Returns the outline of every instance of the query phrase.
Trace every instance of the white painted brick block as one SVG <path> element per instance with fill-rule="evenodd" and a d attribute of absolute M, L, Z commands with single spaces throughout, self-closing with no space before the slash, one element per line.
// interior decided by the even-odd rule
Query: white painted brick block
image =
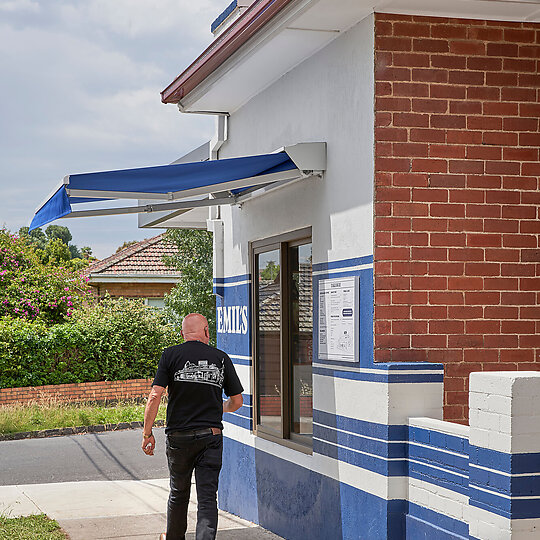
<path fill-rule="evenodd" d="M 511 414 L 515 416 L 519 416 L 531 414 L 531 411 L 536 411 L 540 410 L 540 395 L 538 396 L 538 400 L 528 395 L 524 396 L 519 395 L 515 395 L 512 399 L 511 410 Z"/>
<path fill-rule="evenodd" d="M 531 396 L 537 396 L 540 389 L 540 373 L 536 372 L 519 372 L 524 376 L 516 378 L 513 387 L 513 391 L 514 395 Z"/>
<path fill-rule="evenodd" d="M 510 539 L 511 522 L 509 519 L 474 506 L 466 506 L 465 513 L 466 520 L 469 524 L 469 532 L 471 536 L 484 540 Z"/>
<path fill-rule="evenodd" d="M 428 416 L 433 416 L 436 418 L 442 418 L 443 392 L 443 382 L 439 383 L 422 383 L 412 384 L 408 383 L 400 384 L 395 383 L 388 385 L 389 401 L 389 423 L 395 424 L 406 423 L 409 417 Z"/>
<path fill-rule="evenodd" d="M 449 498 L 444 497 L 439 493 L 434 494 L 430 494 L 429 501 L 430 508 L 437 512 L 454 518 L 455 519 L 462 519 L 463 511 L 462 505 L 458 502 Z"/>
<path fill-rule="evenodd" d="M 441 407 L 438 407 L 434 408 L 426 408 L 424 414 L 428 417 L 439 420 L 443 420 L 443 408 Z"/>
<path fill-rule="evenodd" d="M 513 520 L 511 524 L 511 529 L 514 536 L 517 540 L 531 540 L 540 538 L 540 519 L 521 519 L 519 520 Z"/>
<path fill-rule="evenodd" d="M 510 414 L 511 409 L 512 405 L 512 399 L 506 396 L 492 395 L 487 395 L 487 409 L 496 412 L 503 414 Z"/>
<path fill-rule="evenodd" d="M 540 411 L 531 411 L 531 415 L 525 415 L 513 416 L 512 423 L 512 432 L 514 435 L 525 434 L 540 434 L 540 416 L 534 415 L 532 414 L 540 412 Z"/>
<path fill-rule="evenodd" d="M 409 501 L 416 504 L 423 505 L 427 502 L 429 498 L 429 494 L 414 482 L 414 479 L 411 479 L 409 486 Z"/>
<path fill-rule="evenodd" d="M 488 407 L 488 400 L 489 394 L 484 392 L 470 391 L 469 394 L 469 407 L 472 409 L 479 409 L 486 410 Z"/>
<path fill-rule="evenodd" d="M 478 417 L 477 421 L 483 428 L 489 430 L 498 431 L 500 424 L 500 414 L 483 411 L 479 411 Z"/>
<path fill-rule="evenodd" d="M 470 408 L 469 413 L 469 424 L 474 426 L 479 425 L 479 421 L 478 421 L 480 413 L 481 412 L 477 409 Z"/>
<path fill-rule="evenodd" d="M 540 434 L 521 434 L 517 435 L 512 435 L 511 451 L 514 453 L 536 453 L 540 452 Z"/>
<path fill-rule="evenodd" d="M 500 433 L 496 431 L 490 431 L 488 437 L 488 444 L 486 448 L 500 452 L 511 453 L 512 451 L 512 440 L 513 438 L 510 434 Z"/>
<path fill-rule="evenodd" d="M 500 395 L 511 396 L 511 392 L 513 380 L 505 375 L 510 372 L 475 372 L 470 374 L 470 391 L 481 392 L 492 395 Z"/>
<path fill-rule="evenodd" d="M 481 447 L 488 447 L 489 443 L 489 434 L 490 434 L 489 430 L 482 429 L 475 424 L 471 422 L 470 437 L 470 444 Z"/>
<path fill-rule="evenodd" d="M 512 422 L 513 420 L 511 416 L 505 414 L 501 414 L 500 416 L 500 420 L 499 431 L 506 434 L 511 434 L 512 430 Z"/>

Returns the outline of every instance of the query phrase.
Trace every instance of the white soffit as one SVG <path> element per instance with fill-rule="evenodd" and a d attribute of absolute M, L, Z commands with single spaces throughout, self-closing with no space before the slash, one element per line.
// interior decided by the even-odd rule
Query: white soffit
<path fill-rule="evenodd" d="M 191 229 L 202 229 L 206 230 L 207 226 L 207 221 L 209 217 L 209 211 L 207 207 L 202 207 L 186 210 L 156 212 L 152 214 L 139 214 L 139 228 L 157 228 L 162 229 L 166 228 Z"/>
<path fill-rule="evenodd" d="M 375 11 L 383 13 L 406 14 L 411 14 L 431 16 L 451 17 L 467 19 L 482 19 L 527 22 L 540 22 L 540 0 L 454 0 L 450 2 L 442 0 L 383 0 L 376 3 Z"/>
<path fill-rule="evenodd" d="M 268 25 L 218 68 L 182 100 L 182 105 L 186 111 L 216 111 L 233 112 L 296 66 L 373 12 L 420 15 L 472 19 L 483 19 L 530 22 L 540 22 L 540 0 L 439 0 L 302 0 L 283 10 Z"/>
<path fill-rule="evenodd" d="M 284 9 L 259 32 L 182 100 L 183 107 L 187 110 L 208 110 L 233 112 L 293 68 L 335 39 L 339 34 L 353 26 L 372 11 L 372 5 L 364 0 L 301 0 Z"/>

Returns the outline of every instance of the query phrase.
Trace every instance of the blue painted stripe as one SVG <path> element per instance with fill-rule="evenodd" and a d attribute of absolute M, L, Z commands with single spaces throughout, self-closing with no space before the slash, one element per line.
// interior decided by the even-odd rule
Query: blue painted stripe
<path fill-rule="evenodd" d="M 249 430 L 252 430 L 252 422 L 251 418 L 246 417 L 237 415 L 234 413 L 224 413 L 223 420 L 230 423 Z"/>
<path fill-rule="evenodd" d="M 411 502 L 409 502 L 408 509 L 408 513 L 409 515 L 421 520 L 432 524 L 440 528 L 462 536 L 468 539 L 469 528 L 467 523 L 452 518 Z"/>
<path fill-rule="evenodd" d="M 423 374 L 407 374 L 379 373 L 381 374 L 359 371 L 354 371 L 336 370 L 329 368 L 317 367 L 313 367 L 313 374 L 336 378 L 340 378 L 352 380 L 389 383 L 438 383 L 443 382 L 443 373 Z"/>
<path fill-rule="evenodd" d="M 213 33 L 223 22 L 234 10 L 237 6 L 237 0 L 233 0 L 225 10 L 212 22 L 211 27 L 211 32 Z"/>
<path fill-rule="evenodd" d="M 251 408 L 252 404 L 252 395 L 248 393 L 242 393 L 242 394 L 244 405 L 250 406 Z"/>
<path fill-rule="evenodd" d="M 385 458 L 369 455 L 364 453 L 356 452 L 347 448 L 338 447 L 329 443 L 313 438 L 313 452 L 318 453 L 355 466 L 378 473 L 385 476 L 407 476 L 407 463 L 406 459 L 401 460 L 389 461 Z"/>
<path fill-rule="evenodd" d="M 335 269 L 374 263 L 373 262 L 373 254 L 368 256 L 360 257 L 328 262 L 316 263 L 312 265 L 313 271 L 318 271 L 331 270 Z"/>
<path fill-rule="evenodd" d="M 360 276 L 363 274 L 367 274 L 372 275 L 373 272 L 373 268 L 367 268 L 359 270 L 353 269 L 347 270 L 345 267 L 344 269 L 330 273 L 313 275 L 313 283 L 315 288 L 315 283 L 322 279 L 330 279 L 343 277 Z"/>
<path fill-rule="evenodd" d="M 512 519 L 531 519 L 540 517 L 540 499 L 524 498 L 519 499 L 504 497 L 495 493 L 491 493 L 478 489 L 476 485 L 469 484 L 469 504 L 489 511 L 496 514 Z"/>
<path fill-rule="evenodd" d="M 471 463 L 497 470 L 513 474 L 533 473 L 540 471 L 540 453 L 523 453 L 509 454 L 472 445 L 470 447 L 470 459 Z"/>
<path fill-rule="evenodd" d="M 240 275 L 232 276 L 221 278 L 213 278 L 213 283 L 216 284 L 222 284 L 235 283 L 244 281 L 251 280 L 251 274 L 242 274 Z M 247 285 L 245 286 L 249 285 L 243 283 L 240 285 Z"/>
<path fill-rule="evenodd" d="M 442 364 L 422 362 L 412 363 L 374 363 L 368 368 L 385 372 L 414 371 L 428 371 L 437 372 L 441 374 L 444 372 L 444 368 Z M 334 366 L 350 368 L 359 368 L 359 362 L 327 360 L 327 359 L 318 358 L 317 362 L 326 366 Z M 392 373 L 390 374 L 394 375 L 396 374 Z"/>
<path fill-rule="evenodd" d="M 433 538 L 439 540 L 469 540 L 469 536 L 463 536 L 434 525 L 433 524 L 410 515 L 406 515 L 406 540 L 427 540 Z"/>
<path fill-rule="evenodd" d="M 540 496 L 540 476 L 533 475 L 527 476 L 515 476 L 503 474 L 498 471 L 482 469 L 472 466 L 470 468 L 470 482 L 476 486 L 510 496 L 517 497 Z"/>
<path fill-rule="evenodd" d="M 233 413 L 237 415 L 246 418 L 251 419 L 252 415 L 252 411 L 251 407 L 243 405 L 243 406 L 238 409 Z"/>
<path fill-rule="evenodd" d="M 235 358 L 233 354 L 231 357 L 231 361 L 236 365 L 243 365 L 250 366 L 252 365 L 252 361 L 251 359 L 243 358 Z M 243 356 L 248 356 L 246 355 L 240 355 Z"/>
<path fill-rule="evenodd" d="M 463 477 L 453 473 L 448 470 L 441 470 L 441 468 L 435 468 L 426 464 L 418 463 L 409 460 L 409 467 L 408 474 L 411 478 L 415 478 L 446 489 L 465 495 L 469 494 L 468 483 L 469 485 L 468 477 Z"/>
<path fill-rule="evenodd" d="M 396 442 L 376 440 L 335 430 L 330 428 L 314 425 L 314 436 L 326 442 L 330 442 L 349 449 L 365 452 L 388 458 L 406 458 L 406 442 Z"/>
<path fill-rule="evenodd" d="M 415 442 L 437 448 L 444 449 L 461 454 L 467 457 L 467 462 L 468 460 L 469 446 L 468 439 L 466 438 L 440 432 L 435 430 L 431 430 L 414 426 L 409 426 L 408 431 L 408 439 L 411 443 Z"/>
<path fill-rule="evenodd" d="M 406 370 L 424 370 L 443 371 L 444 367 L 443 364 L 438 363 L 420 362 L 397 362 L 393 363 L 375 363 L 373 367 L 377 369 L 393 371 Z"/>
<path fill-rule="evenodd" d="M 407 441 L 407 426 L 403 425 L 393 425 L 383 424 L 365 421 L 349 417 L 333 414 L 316 409 L 313 409 L 313 421 L 326 427 L 334 428 L 369 437 L 381 439 L 389 441 Z"/>
<path fill-rule="evenodd" d="M 417 461 L 421 461 L 428 465 L 432 465 L 438 467 L 443 467 L 452 471 L 458 474 L 469 476 L 469 460 L 467 455 L 456 455 L 452 453 L 445 452 L 438 448 L 431 447 L 419 446 L 413 443 L 409 442 L 409 457 Z"/>

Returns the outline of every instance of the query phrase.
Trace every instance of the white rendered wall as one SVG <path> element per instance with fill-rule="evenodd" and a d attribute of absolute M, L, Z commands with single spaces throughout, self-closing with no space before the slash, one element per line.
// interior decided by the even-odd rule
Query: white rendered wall
<path fill-rule="evenodd" d="M 372 232 L 374 115 L 373 40 L 373 17 L 369 16 L 283 77 L 231 116 L 229 123 L 229 138 L 220 150 L 220 159 L 270 152 L 287 145 L 315 141 L 327 142 L 327 171 L 323 179 L 314 178 L 298 182 L 277 192 L 246 203 L 241 207 L 221 208 L 225 222 L 225 276 L 233 276 L 248 273 L 248 242 L 308 226 L 313 228 L 313 261 L 319 262 L 371 255 L 373 251 Z"/>

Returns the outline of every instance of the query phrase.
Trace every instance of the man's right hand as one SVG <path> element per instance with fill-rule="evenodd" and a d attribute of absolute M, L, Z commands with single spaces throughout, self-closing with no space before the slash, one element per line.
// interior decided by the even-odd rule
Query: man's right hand
<path fill-rule="evenodd" d="M 156 444 L 155 439 L 153 435 L 151 435 L 151 436 L 147 438 L 143 438 L 142 444 L 141 446 L 144 453 L 151 456 L 154 455 L 154 451 Z"/>

